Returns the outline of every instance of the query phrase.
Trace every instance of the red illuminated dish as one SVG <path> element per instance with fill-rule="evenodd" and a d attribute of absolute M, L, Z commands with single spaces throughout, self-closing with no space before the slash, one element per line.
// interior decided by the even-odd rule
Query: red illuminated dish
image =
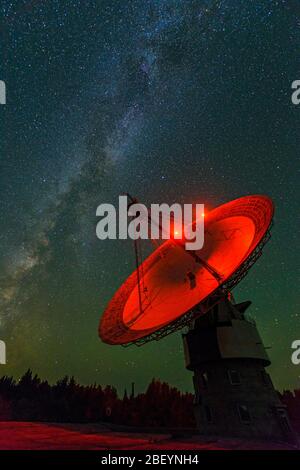
<path fill-rule="evenodd" d="M 205 218 L 205 228 L 204 245 L 201 250 L 191 253 L 183 248 L 183 244 L 172 240 L 166 241 L 143 262 L 139 271 L 140 283 L 138 284 L 137 270 L 133 272 L 121 286 L 110 301 L 102 316 L 99 327 L 99 335 L 104 342 L 111 344 L 126 344 L 149 338 L 155 339 L 155 332 L 163 332 L 172 325 L 184 326 L 185 317 L 190 320 L 189 312 L 217 291 L 232 288 L 244 276 L 260 254 L 262 248 L 269 236 L 269 229 L 272 221 L 274 209 L 271 199 L 261 195 L 254 195 L 240 198 L 220 206 L 208 213 Z"/>

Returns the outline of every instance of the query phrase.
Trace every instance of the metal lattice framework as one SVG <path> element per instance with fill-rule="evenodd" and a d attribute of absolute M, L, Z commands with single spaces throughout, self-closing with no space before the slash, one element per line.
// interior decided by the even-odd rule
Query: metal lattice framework
<path fill-rule="evenodd" d="M 264 247 L 271 237 L 271 229 L 273 224 L 271 224 L 260 242 L 251 254 L 233 274 L 233 275 L 222 284 L 210 295 L 203 301 L 191 309 L 181 317 L 149 335 L 123 345 L 121 346 L 126 347 L 134 345 L 139 347 L 151 341 L 158 341 L 163 338 L 190 325 L 195 320 L 207 312 L 223 299 L 227 297 L 229 291 L 231 290 L 246 276 L 250 269 L 261 256 Z"/>

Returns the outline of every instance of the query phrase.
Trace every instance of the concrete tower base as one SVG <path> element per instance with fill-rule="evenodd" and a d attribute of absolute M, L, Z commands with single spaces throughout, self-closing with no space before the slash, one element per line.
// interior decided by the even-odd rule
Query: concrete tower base
<path fill-rule="evenodd" d="M 233 304 L 228 300 L 224 300 L 211 309 L 209 313 L 195 321 L 193 327 L 187 334 L 183 335 L 186 367 L 194 372 L 193 378 L 195 391 L 195 415 L 198 428 L 201 434 L 227 437 L 255 438 L 296 443 L 297 439 L 291 427 L 286 408 L 281 402 L 270 377 L 265 368 L 271 364 L 254 321 L 246 318 L 245 313 L 251 302 L 244 302 L 240 304 Z"/>

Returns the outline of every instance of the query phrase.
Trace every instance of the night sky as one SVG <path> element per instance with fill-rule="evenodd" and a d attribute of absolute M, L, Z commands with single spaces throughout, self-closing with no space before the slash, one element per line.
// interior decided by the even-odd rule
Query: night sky
<path fill-rule="evenodd" d="M 128 241 L 101 241 L 96 238 L 96 207 L 103 202 L 116 203 L 120 193 L 129 192 L 145 203 L 200 202 L 212 207 L 242 195 L 261 193 L 271 196 L 277 207 L 271 242 L 265 247 L 263 256 L 233 293 L 237 301 L 252 300 L 253 304 L 249 312 L 256 320 L 272 361 L 270 371 L 278 389 L 299 386 L 300 368 L 291 364 L 291 342 L 300 337 L 299 284 L 299 190 L 300 108 L 291 103 L 291 83 L 300 78 L 300 10 L 296 1 L 254 0 L 201 0 L 67 1 L 61 0 L 11 1 L 1 0 L 1 17 L 0 79 L 7 83 L 7 104 L 0 107 L 1 155 L 0 182 L 0 338 L 7 343 L 8 364 L 0 368 L 0 373 L 20 376 L 28 367 L 51 382 L 66 374 L 73 375 L 82 383 L 111 383 L 121 391 L 134 380 L 139 392 L 156 376 L 184 390 L 192 390 L 192 374 L 185 370 L 180 333 L 140 348 L 111 347 L 100 342 L 97 332 L 99 319 L 108 300 L 134 267 L 133 245 Z"/>

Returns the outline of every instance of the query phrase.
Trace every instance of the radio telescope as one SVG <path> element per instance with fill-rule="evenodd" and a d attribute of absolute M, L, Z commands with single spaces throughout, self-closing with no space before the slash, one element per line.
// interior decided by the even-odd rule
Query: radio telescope
<path fill-rule="evenodd" d="M 270 365 L 270 361 L 254 321 L 244 314 L 252 302 L 235 303 L 230 291 L 239 283 L 262 253 L 262 249 L 269 239 L 274 211 L 272 200 L 264 195 L 252 195 L 239 198 L 220 206 L 209 212 L 205 218 L 204 247 L 197 251 L 186 251 L 184 240 L 168 240 L 160 246 L 143 262 L 139 262 L 138 246 L 135 241 L 136 269 L 118 289 L 105 310 L 99 325 L 99 335 L 104 342 L 113 345 L 142 345 L 152 340 L 157 340 L 187 325 L 189 331 L 182 334 L 186 368 L 194 372 L 193 379 L 195 392 L 194 411 L 199 434 L 209 436 L 226 436 L 280 440 L 297 443 L 297 437 L 291 427 L 287 412 L 280 399 L 265 368 Z"/>
<path fill-rule="evenodd" d="M 270 237 L 270 228 L 274 211 L 271 199 L 261 195 L 253 195 L 240 198 L 219 206 L 206 215 L 205 220 L 204 247 L 198 251 L 187 251 L 179 240 L 168 240 L 159 247 L 144 261 L 136 269 L 121 286 L 110 301 L 101 319 L 99 330 L 99 335 L 104 342 L 117 345 L 135 344 L 141 345 L 154 339 L 159 339 L 183 327 L 205 313 L 242 279 L 261 254 L 263 247 Z"/>

